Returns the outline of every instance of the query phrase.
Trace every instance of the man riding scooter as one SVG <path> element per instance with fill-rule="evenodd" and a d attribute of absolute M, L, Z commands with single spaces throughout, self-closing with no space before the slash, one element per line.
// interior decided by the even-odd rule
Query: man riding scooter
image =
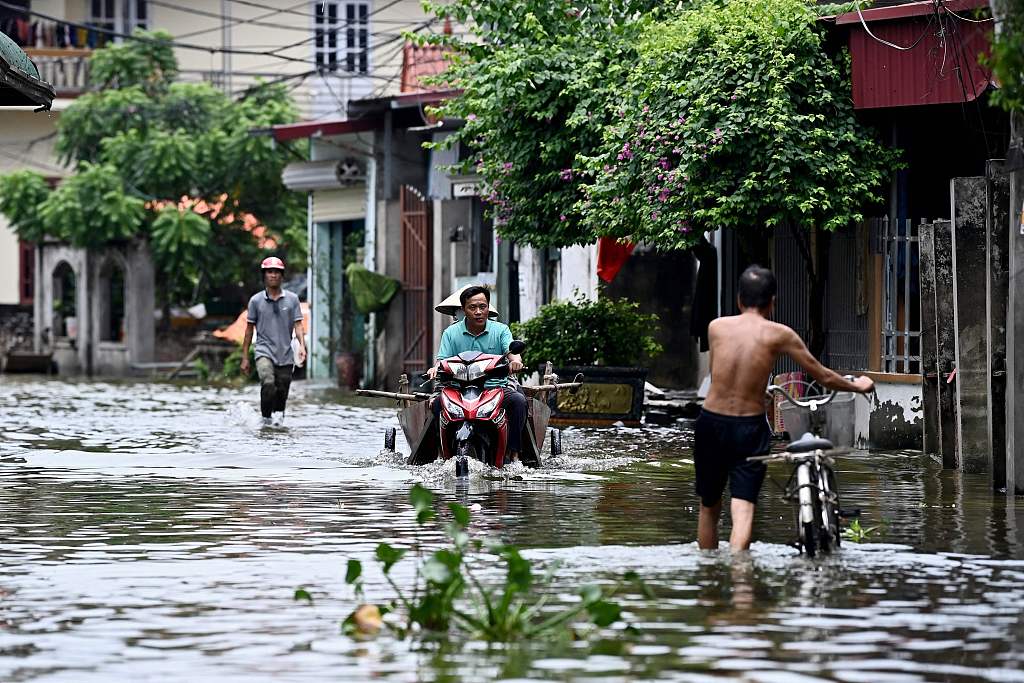
<path fill-rule="evenodd" d="M 509 347 L 513 340 L 510 328 L 505 324 L 489 319 L 490 301 L 490 291 L 484 286 L 470 286 L 461 292 L 459 299 L 464 313 L 464 318 L 448 327 L 443 333 L 437 354 L 435 365 L 426 372 L 431 381 L 436 378 L 440 361 L 467 351 L 477 351 L 482 353 L 499 355 L 508 354 L 509 372 L 516 373 L 523 369 L 522 358 L 517 354 L 509 353 Z M 521 451 L 521 438 L 527 415 L 527 399 L 519 389 L 508 386 L 507 378 L 488 379 L 486 387 L 504 387 L 504 406 L 509 422 L 509 429 L 507 449 L 509 454 L 506 460 L 512 462 L 517 460 Z M 441 403 L 438 399 L 432 406 L 435 419 L 439 419 Z"/>

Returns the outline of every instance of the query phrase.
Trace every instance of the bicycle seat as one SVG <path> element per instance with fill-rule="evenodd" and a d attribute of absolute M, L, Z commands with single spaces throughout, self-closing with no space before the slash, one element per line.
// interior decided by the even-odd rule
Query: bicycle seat
<path fill-rule="evenodd" d="M 819 449 L 824 450 L 829 450 L 834 448 L 832 442 L 827 439 L 817 437 L 810 433 L 805 433 L 802 437 L 792 442 L 787 446 L 786 450 L 791 453 L 798 453 L 811 452 Z"/>

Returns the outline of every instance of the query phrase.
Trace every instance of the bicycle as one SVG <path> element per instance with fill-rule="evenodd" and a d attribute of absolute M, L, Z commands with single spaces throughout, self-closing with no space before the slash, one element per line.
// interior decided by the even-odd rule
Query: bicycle
<path fill-rule="evenodd" d="M 839 525 L 840 517 L 855 517 L 860 511 L 845 512 L 839 509 L 839 491 L 834 470 L 835 456 L 846 449 L 836 449 L 831 441 L 820 436 L 824 421 L 824 413 L 818 409 L 830 403 L 839 392 L 834 390 L 828 395 L 800 400 L 792 397 L 781 386 L 771 385 L 765 390 L 768 395 L 776 393 L 795 406 L 810 411 L 810 431 L 788 445 L 785 452 L 747 458 L 752 461 L 793 463 L 795 468 L 783 489 L 783 499 L 796 504 L 797 547 L 809 557 L 814 557 L 819 552 L 829 554 L 840 547 L 841 531 Z"/>

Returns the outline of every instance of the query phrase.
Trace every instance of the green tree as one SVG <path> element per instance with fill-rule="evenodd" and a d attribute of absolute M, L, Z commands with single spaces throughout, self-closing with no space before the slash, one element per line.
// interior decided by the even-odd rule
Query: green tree
<path fill-rule="evenodd" d="M 778 227 L 787 223 L 831 230 L 857 221 L 897 159 L 854 116 L 845 54 L 831 55 L 825 50 L 816 15 L 804 0 L 734 0 L 683 11 L 669 21 L 650 25 L 639 47 L 639 60 L 629 76 L 627 100 L 609 104 L 617 109 L 617 122 L 605 128 L 603 152 L 586 161 L 585 172 L 593 179 L 583 203 L 590 232 L 672 247 L 689 247 L 702 231 L 720 228 Z"/>
<path fill-rule="evenodd" d="M 727 227 L 774 226 L 787 222 L 830 229 L 856 221 L 896 159 L 853 114 L 846 56 L 826 53 L 816 13 L 805 0 L 734 0 L 692 3 L 670 11 L 652 2 L 559 2 L 532 0 L 525 5 L 507 0 L 459 0 L 433 10 L 468 26 L 472 38 L 433 37 L 432 41 L 453 47 L 452 64 L 442 79 L 463 92 L 441 108 L 443 115 L 464 118 L 466 125 L 444 144 L 462 143 L 474 151 L 461 170 L 478 172 L 487 188 L 500 235 L 539 247 L 591 243 L 600 235 L 648 241 L 667 248 L 690 246 L 700 231 Z"/>
<path fill-rule="evenodd" d="M 85 248 L 138 238 L 147 239 L 153 251 L 163 303 L 192 303 L 214 286 L 251 280 L 263 251 L 245 224 L 246 215 L 256 217 L 297 268 L 306 260 L 304 201 L 281 185 L 280 174 L 287 160 L 286 150 L 276 148 L 269 137 L 252 135 L 250 130 L 295 121 L 296 113 L 285 88 L 279 84 L 258 84 L 235 102 L 208 84 L 176 83 L 177 65 L 167 32 L 152 32 L 96 51 L 91 58 L 90 89 L 59 117 L 56 149 L 63 162 L 72 165 L 76 172 L 53 191 L 38 173 L 23 171 L 0 177 L 0 208 L 23 238 L 37 242 L 45 234 Z"/>
<path fill-rule="evenodd" d="M 1024 112 L 1024 0 L 991 0 L 993 13 L 999 19 L 992 47 L 992 52 L 987 61 L 992 68 L 993 74 L 1000 87 L 992 93 L 992 101 L 1007 111 Z"/>
<path fill-rule="evenodd" d="M 501 236 L 536 246 L 563 246 L 593 242 L 593 233 L 581 229 L 585 208 L 580 203 L 584 178 L 576 171 L 578 159 L 599 154 L 603 127 L 610 122 L 608 102 L 619 98 L 636 56 L 636 43 L 642 27 L 651 21 L 658 5 L 650 0 L 599 0 L 572 2 L 545 0 L 458 0 L 431 6 L 436 14 L 468 26 L 470 37 L 434 36 L 426 40 L 452 48 L 449 67 L 439 81 L 462 89 L 463 93 L 440 107 L 442 116 L 464 119 L 465 125 L 441 144 L 461 144 L 473 152 L 460 167 L 461 172 L 480 174 Z"/>

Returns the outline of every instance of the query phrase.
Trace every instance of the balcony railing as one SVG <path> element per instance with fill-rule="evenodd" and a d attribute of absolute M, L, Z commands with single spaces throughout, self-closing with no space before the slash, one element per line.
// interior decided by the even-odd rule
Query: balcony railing
<path fill-rule="evenodd" d="M 74 97 L 84 92 L 88 84 L 89 60 L 93 50 L 84 48 L 25 48 L 26 54 L 36 65 L 40 73 L 40 78 L 53 86 L 58 97 Z"/>

